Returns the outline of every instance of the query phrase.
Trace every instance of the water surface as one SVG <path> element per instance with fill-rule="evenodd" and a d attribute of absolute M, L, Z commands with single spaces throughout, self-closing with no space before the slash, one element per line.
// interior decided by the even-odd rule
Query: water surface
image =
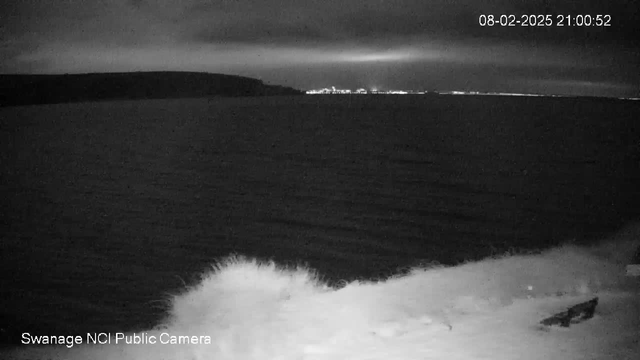
<path fill-rule="evenodd" d="M 331 280 L 383 276 L 421 260 L 452 264 L 510 250 L 543 248 L 570 239 L 586 243 L 638 217 L 639 202 L 640 106 L 637 102 L 584 99 L 434 96 L 307 96 L 299 97 L 129 101 L 0 108 L 1 234 L 0 312 L 6 332 L 83 333 L 89 331 L 122 331 L 146 328 L 163 315 L 163 299 L 195 281 L 215 258 L 234 252 L 289 262 L 304 261 Z"/>

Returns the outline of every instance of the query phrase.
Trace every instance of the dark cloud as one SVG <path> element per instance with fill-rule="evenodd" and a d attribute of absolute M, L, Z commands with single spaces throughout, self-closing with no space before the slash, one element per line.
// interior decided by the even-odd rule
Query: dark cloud
<path fill-rule="evenodd" d="M 129 0 L 130 5 L 134 7 L 135 8 L 140 8 L 146 5 L 147 2 L 144 0 Z"/>
<path fill-rule="evenodd" d="M 451 39 L 474 38 L 505 39 L 536 43 L 574 43 L 578 44 L 612 41 L 623 44 L 635 41 L 640 25 L 637 16 L 637 5 L 628 1 L 589 2 L 536 0 L 458 1 L 444 0 L 372 1 L 345 1 L 341 0 L 299 1 L 262 1 L 250 6 L 240 1 L 196 2 L 189 6 L 188 14 L 195 17 L 210 18 L 211 22 L 203 22 L 195 34 L 197 40 L 230 41 L 251 43 L 268 39 L 272 42 L 277 42 L 279 38 L 288 43 L 293 39 L 299 42 L 320 40 L 335 41 L 359 41 L 368 42 L 389 39 L 432 36 Z M 613 26 L 605 29 L 565 28 L 480 27 L 477 20 L 481 14 L 511 14 L 519 16 L 526 14 L 548 14 L 557 15 L 600 14 L 611 15 Z M 201 37 L 202 32 L 209 36 Z"/>
<path fill-rule="evenodd" d="M 247 23 L 241 23 L 237 22 L 229 24 L 223 27 L 218 27 L 199 29 L 193 33 L 187 35 L 187 40 L 217 44 L 232 43 L 267 44 L 278 44 L 283 45 L 300 44 L 300 45 L 321 43 L 325 44 L 339 40 L 329 32 L 318 26 L 308 23 L 302 23 L 298 21 L 287 21 L 263 19 L 259 18 Z"/>

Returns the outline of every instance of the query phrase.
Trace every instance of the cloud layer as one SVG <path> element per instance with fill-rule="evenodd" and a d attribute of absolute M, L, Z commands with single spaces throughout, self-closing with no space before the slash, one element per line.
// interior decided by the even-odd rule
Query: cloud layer
<path fill-rule="evenodd" d="M 434 83 L 427 71 L 414 69 L 428 67 L 434 69 L 452 68 L 451 72 L 478 78 L 478 87 L 484 83 L 474 74 L 495 68 L 506 79 L 531 73 L 533 69 L 546 69 L 548 74 L 561 74 L 562 79 L 547 77 L 547 81 L 605 81 L 637 92 L 640 57 L 635 35 L 640 32 L 636 8 L 622 0 L 607 3 L 539 0 L 500 1 L 405 0 L 341 1 L 268 0 L 257 2 L 222 0 L 213 1 L 197 0 L 108 0 L 104 1 L 70 0 L 56 3 L 34 0 L 27 0 L 0 5 L 3 23 L 0 33 L 0 71 L 5 73 L 26 72 L 45 73 L 146 70 L 190 70 L 244 74 L 303 88 L 331 85 L 315 79 L 312 73 L 322 72 L 349 87 L 366 86 L 360 78 L 375 77 L 382 71 L 395 73 L 394 79 L 412 78 L 408 68 L 424 74 L 423 83 Z M 562 27 L 480 27 L 478 17 L 482 14 L 610 14 L 612 26 L 606 28 Z M 462 78 L 452 76 L 450 84 L 460 83 Z M 288 76 L 272 74 L 284 74 L 285 70 L 296 71 Z M 594 78 L 598 74 L 607 74 L 606 79 Z"/>

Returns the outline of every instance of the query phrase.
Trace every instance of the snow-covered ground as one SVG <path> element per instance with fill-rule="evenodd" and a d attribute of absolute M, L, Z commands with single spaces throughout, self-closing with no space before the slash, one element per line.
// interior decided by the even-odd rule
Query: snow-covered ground
<path fill-rule="evenodd" d="M 146 332 L 136 333 L 140 344 L 114 343 L 118 334 L 111 334 L 111 345 L 86 345 L 87 334 L 79 334 L 82 343 L 69 348 L 63 345 L 49 346 L 23 346 L 7 356 L 17 359 L 281 359 L 525 359 L 640 359 L 640 278 L 625 276 L 625 265 L 630 262 L 640 241 L 637 231 L 598 246 L 587 248 L 567 245 L 538 254 L 507 255 L 452 267 L 415 268 L 405 275 L 375 281 L 351 282 L 338 289 L 326 286 L 314 272 L 303 267 L 283 268 L 272 262 L 233 256 L 219 262 L 210 274 L 205 274 L 199 285 L 167 300 L 169 316 L 164 324 Z M 599 296 L 594 318 L 566 328 L 539 326 L 539 321 L 571 306 Z M 159 344 L 186 335 L 182 345 Z"/>

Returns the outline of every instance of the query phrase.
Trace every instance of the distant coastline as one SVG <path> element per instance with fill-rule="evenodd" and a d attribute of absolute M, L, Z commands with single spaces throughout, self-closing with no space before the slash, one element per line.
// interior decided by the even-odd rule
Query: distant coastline
<path fill-rule="evenodd" d="M 252 96 L 300 95 L 305 92 L 288 87 L 264 84 L 261 80 L 241 76 L 194 72 L 128 72 L 126 73 L 99 73 L 46 75 L 24 74 L 0 74 L 0 106 L 11 106 L 111 100 L 161 99 L 178 98 L 193 98 L 217 96 L 231 97 Z"/>

